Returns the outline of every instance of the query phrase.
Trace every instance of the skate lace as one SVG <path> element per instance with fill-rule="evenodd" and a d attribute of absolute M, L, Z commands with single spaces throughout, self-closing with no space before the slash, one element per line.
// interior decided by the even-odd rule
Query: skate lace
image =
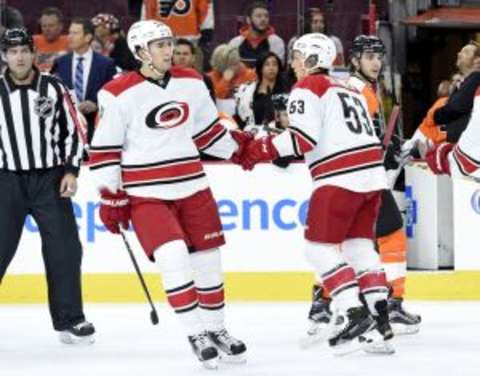
<path fill-rule="evenodd" d="M 215 334 L 219 340 L 220 341 L 230 347 L 230 346 L 234 345 L 238 345 L 241 343 L 240 342 L 229 334 L 226 330 L 227 329 L 223 329 L 219 331 L 214 332 L 216 333 Z"/>
<path fill-rule="evenodd" d="M 203 333 L 192 336 L 193 340 L 198 348 L 203 349 L 204 349 L 211 346 L 210 342 L 206 333 Z"/>

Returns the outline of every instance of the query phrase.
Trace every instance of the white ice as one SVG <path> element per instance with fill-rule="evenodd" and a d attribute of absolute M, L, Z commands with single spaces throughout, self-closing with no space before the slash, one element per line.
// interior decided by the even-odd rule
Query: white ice
<path fill-rule="evenodd" d="M 248 362 L 243 365 L 222 365 L 218 371 L 209 371 L 202 368 L 192 354 L 182 329 L 166 305 L 159 305 L 160 325 L 152 326 L 149 321 L 149 311 L 147 305 L 87 305 L 85 309 L 89 320 L 95 324 L 98 332 L 94 346 L 74 347 L 60 344 L 51 326 L 46 305 L 13 306 L 9 305 L 0 306 L 0 376 L 121 376 L 125 375 L 142 376 L 158 375 L 173 376 L 219 374 L 231 376 L 241 375 L 256 376 L 308 375 L 325 376 L 349 375 L 360 376 L 415 376 L 461 376 L 480 375 L 480 302 L 411 302 L 407 307 L 413 312 L 422 313 L 423 323 L 419 334 L 396 338 L 394 343 L 397 351 L 394 356 L 375 356 L 358 353 L 340 358 L 332 356 L 325 344 L 306 350 L 300 349 L 299 342 L 307 326 L 305 316 L 308 309 L 308 302 L 300 303 L 234 303 L 228 305 L 228 325 L 230 332 L 248 344 Z"/>

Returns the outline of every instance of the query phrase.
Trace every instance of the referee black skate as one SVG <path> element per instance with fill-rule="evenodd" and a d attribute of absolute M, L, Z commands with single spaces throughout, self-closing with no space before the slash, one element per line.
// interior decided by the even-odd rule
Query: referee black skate
<path fill-rule="evenodd" d="M 60 341 L 71 344 L 93 342 L 94 326 L 85 320 L 82 303 L 81 282 L 81 269 L 82 249 L 77 230 L 71 199 L 77 188 L 77 178 L 84 146 L 76 133 L 79 119 L 65 87 L 59 80 L 50 75 L 41 73 L 33 65 L 35 54 L 31 35 L 23 27 L 5 30 L 1 43 L 8 68 L 0 78 L 0 284 L 17 249 L 26 217 L 30 213 L 37 223 L 42 241 L 42 254 L 46 270 L 49 306 L 54 329 L 60 332 Z"/>

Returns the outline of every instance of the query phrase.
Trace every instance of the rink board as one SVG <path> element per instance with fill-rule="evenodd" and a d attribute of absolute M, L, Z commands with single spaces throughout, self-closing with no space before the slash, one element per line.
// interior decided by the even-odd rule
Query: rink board
<path fill-rule="evenodd" d="M 313 275 L 303 255 L 304 244 L 303 231 L 311 188 L 311 181 L 306 165 L 294 164 L 285 169 L 266 164 L 258 166 L 252 173 L 243 172 L 239 167 L 226 164 L 216 164 L 205 167 L 218 204 L 227 243 L 222 249 L 223 266 L 226 273 L 227 298 L 234 300 L 304 300 L 309 299 Z M 107 233 L 98 218 L 98 199 L 88 170 L 82 169 L 79 185 L 79 191 L 74 201 L 74 209 L 84 250 L 82 269 L 84 274 L 84 292 L 86 301 L 103 302 L 124 302 L 143 301 L 143 296 L 133 271 L 132 266 L 120 237 Z M 35 223 L 30 218 L 26 223 L 19 248 L 0 289 L 0 303 L 24 303 L 45 301 L 45 284 L 43 274 L 43 262 L 40 255 L 40 241 Z M 480 285 L 480 268 L 476 264 L 476 259 L 472 258 L 473 264 L 469 272 L 467 258 L 462 265 L 466 270 L 444 273 L 410 273 L 407 285 L 407 296 L 413 299 L 480 299 L 480 291 L 474 287 Z M 157 299 L 163 299 L 163 293 L 155 266 L 144 255 L 133 233 L 129 233 L 129 237 L 140 265 Z M 472 256 L 479 251 L 472 250 Z"/>
<path fill-rule="evenodd" d="M 227 272 L 225 280 L 226 295 L 227 301 L 305 301 L 311 299 L 310 293 L 314 274 L 306 272 Z M 423 300 L 480 300 L 480 271 L 462 271 L 460 272 L 410 272 L 407 279 L 406 294 L 406 299 Z M 143 302 L 145 298 L 136 275 L 131 274 L 83 274 L 83 293 L 86 302 L 110 302 L 114 303 Z M 4 280 L 0 289 L 0 303 L 37 303 L 46 301 L 46 283 L 43 275 L 8 275 Z M 165 297 L 159 275 L 149 273 L 144 276 L 155 301 L 163 301 Z"/>

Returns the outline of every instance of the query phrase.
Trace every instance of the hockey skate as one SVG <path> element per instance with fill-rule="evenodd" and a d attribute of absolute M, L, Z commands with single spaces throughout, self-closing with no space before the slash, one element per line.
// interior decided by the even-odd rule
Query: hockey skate
<path fill-rule="evenodd" d="M 74 325 L 67 329 L 60 331 L 59 336 L 60 341 L 65 344 L 76 345 L 80 345 L 84 344 L 86 345 L 94 343 L 95 339 L 94 338 L 95 329 L 93 325 L 86 321 L 81 322 L 81 323 Z"/>
<path fill-rule="evenodd" d="M 376 303 L 375 307 L 377 315 L 374 315 L 375 324 L 370 331 L 365 334 L 365 339 L 367 339 L 367 345 L 362 349 L 366 352 L 372 354 L 384 354 L 389 355 L 395 352 L 390 340 L 395 336 L 389 322 L 387 300 L 381 300 Z"/>
<path fill-rule="evenodd" d="M 421 315 L 412 314 L 408 312 L 403 309 L 403 298 L 391 298 L 388 302 L 389 320 L 395 334 L 398 335 L 403 335 L 414 334 L 418 333 L 421 320 Z"/>
<path fill-rule="evenodd" d="M 309 322 L 309 326 L 306 337 L 301 339 L 300 344 L 302 348 L 307 348 L 321 342 L 325 341 L 329 336 L 332 329 L 331 320 L 332 320 L 331 299 L 323 297 L 323 288 L 315 285 L 314 284 L 312 294 L 312 304 L 308 316 Z"/>
<path fill-rule="evenodd" d="M 393 352 L 384 350 L 384 346 L 385 338 L 389 337 L 388 333 L 384 336 L 380 331 L 377 320 L 372 317 L 364 306 L 347 309 L 345 317 L 345 322 L 342 329 L 329 338 L 329 344 L 333 350 L 335 355 L 340 356 L 346 355 L 361 350 L 363 350 L 369 353 L 375 353 L 390 354 Z M 381 329 L 386 329 L 383 325 Z M 373 330 L 377 328 L 379 330 Z"/>
<path fill-rule="evenodd" d="M 242 363 L 246 362 L 246 345 L 241 341 L 232 336 L 228 333 L 226 329 L 222 329 L 218 331 L 211 331 L 207 332 L 210 339 L 219 351 L 219 355 L 221 360 L 226 362 L 233 363 Z"/>
<path fill-rule="evenodd" d="M 219 356 L 217 349 L 210 339 L 206 332 L 203 332 L 196 335 L 190 336 L 189 335 L 188 339 L 192 347 L 194 353 L 200 361 L 205 368 L 210 369 L 217 369 Z"/>

